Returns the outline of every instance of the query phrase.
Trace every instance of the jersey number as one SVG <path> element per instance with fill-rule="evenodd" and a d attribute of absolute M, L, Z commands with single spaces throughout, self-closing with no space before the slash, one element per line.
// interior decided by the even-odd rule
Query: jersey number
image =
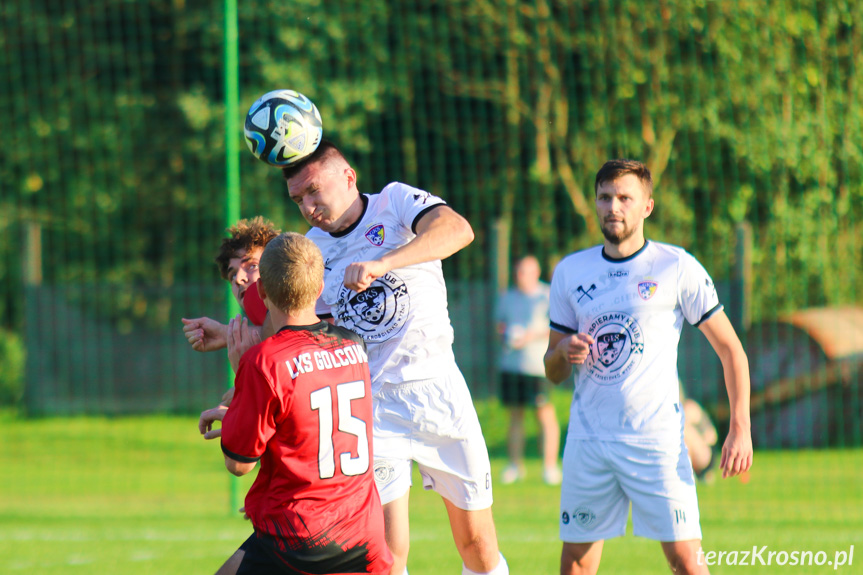
<path fill-rule="evenodd" d="M 357 437 L 357 457 L 352 457 L 350 452 L 344 452 L 340 454 L 341 471 L 346 477 L 364 474 L 369 469 L 369 455 L 366 422 L 351 415 L 351 401 L 365 397 L 365 383 L 361 380 L 336 385 L 339 421 L 338 430 Z M 318 455 L 320 479 L 332 478 L 335 473 L 335 461 L 333 435 L 332 390 L 329 386 L 313 391 L 310 395 L 312 409 L 318 411 L 319 419 L 319 450 Z"/>

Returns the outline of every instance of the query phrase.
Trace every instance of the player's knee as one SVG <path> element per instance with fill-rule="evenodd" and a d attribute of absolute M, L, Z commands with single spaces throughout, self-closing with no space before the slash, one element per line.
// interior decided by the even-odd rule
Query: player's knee
<path fill-rule="evenodd" d="M 395 562 L 394 565 L 399 565 L 406 566 L 410 547 L 408 538 L 395 538 L 393 539 L 387 538 L 387 544 L 393 557 Z"/>
<path fill-rule="evenodd" d="M 479 557 L 488 554 L 492 552 L 497 553 L 497 544 L 495 538 L 487 536 L 485 533 L 471 533 L 460 537 L 455 542 L 457 547 L 462 557 L 466 556 Z"/>
<path fill-rule="evenodd" d="M 408 575 L 407 566 L 407 556 L 403 557 L 396 556 L 393 552 L 393 563 L 390 571 L 390 575 Z"/>
<path fill-rule="evenodd" d="M 238 549 L 219 569 L 214 575 L 235 575 L 237 572 L 242 562 L 246 552 L 242 549 Z"/>
<path fill-rule="evenodd" d="M 500 555 L 496 538 L 493 529 L 491 532 L 485 531 L 467 534 L 455 539 L 456 546 L 464 562 L 478 573 L 489 573 L 498 563 Z"/>
<path fill-rule="evenodd" d="M 560 571 L 561 575 L 592 575 L 598 572 L 600 554 L 591 546 L 586 546 L 582 545 L 574 546 L 564 544 L 561 553 L 561 567 Z"/>
<path fill-rule="evenodd" d="M 685 552 L 681 552 L 667 556 L 668 565 L 672 573 L 676 575 L 698 575 L 708 573 L 706 565 L 698 562 L 696 553 Z"/>

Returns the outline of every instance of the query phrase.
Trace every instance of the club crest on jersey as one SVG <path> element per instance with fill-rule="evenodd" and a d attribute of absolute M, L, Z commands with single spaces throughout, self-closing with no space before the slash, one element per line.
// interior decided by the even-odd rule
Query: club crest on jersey
<path fill-rule="evenodd" d="M 364 235 L 365 235 L 366 239 L 376 246 L 380 246 L 384 243 L 385 232 L 383 224 L 374 224 L 368 228 Z"/>
<path fill-rule="evenodd" d="M 590 354 L 584 365 L 589 377 L 599 385 L 617 385 L 639 365 L 644 351 L 644 334 L 635 318 L 625 312 L 608 312 L 597 316 L 589 326 L 587 332 L 594 338 L 594 343 L 591 347 Z"/>
<path fill-rule="evenodd" d="M 596 520 L 596 516 L 594 512 L 590 509 L 586 507 L 582 506 L 575 510 L 573 514 L 573 517 L 575 520 L 581 527 L 586 528 L 590 527 Z"/>
<path fill-rule="evenodd" d="M 357 293 L 343 286 L 340 289 L 336 306 L 336 316 L 342 325 L 360 335 L 368 343 L 378 343 L 388 340 L 400 332 L 406 321 L 410 308 L 410 299 L 405 282 L 393 272 L 389 272 L 383 276 L 375 280 L 370 287 L 361 292 Z"/>
<path fill-rule="evenodd" d="M 657 282 L 651 281 L 643 281 L 638 284 L 638 292 L 640 297 L 645 301 L 649 300 L 655 293 L 658 286 Z"/>
<path fill-rule="evenodd" d="M 389 461 L 383 460 L 379 460 L 374 462 L 374 478 L 376 483 L 382 487 L 387 485 L 391 481 L 394 476 L 395 472 L 394 466 Z"/>
<path fill-rule="evenodd" d="M 627 333 L 603 333 L 597 340 L 597 345 L 599 353 L 599 361 L 607 367 L 611 366 L 617 360 L 627 341 Z"/>

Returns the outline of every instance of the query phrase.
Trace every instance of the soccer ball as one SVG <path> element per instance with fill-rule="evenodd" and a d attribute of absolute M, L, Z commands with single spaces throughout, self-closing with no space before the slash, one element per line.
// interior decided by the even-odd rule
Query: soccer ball
<path fill-rule="evenodd" d="M 245 139 L 252 153 L 263 162 L 276 167 L 282 167 L 301 160 L 316 150 L 322 138 L 322 122 L 320 114 L 314 103 L 305 96 L 293 90 L 276 90 L 263 95 L 252 104 L 246 116 L 244 128 Z"/>

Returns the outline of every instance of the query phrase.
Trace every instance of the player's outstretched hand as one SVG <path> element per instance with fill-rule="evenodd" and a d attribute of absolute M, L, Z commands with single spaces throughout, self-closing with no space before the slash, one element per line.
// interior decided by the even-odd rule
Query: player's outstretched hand
<path fill-rule="evenodd" d="M 590 347 L 595 341 L 593 337 L 588 334 L 582 333 L 578 333 L 566 337 L 560 341 L 557 347 L 565 356 L 568 363 L 579 365 L 584 363 L 590 352 Z"/>
<path fill-rule="evenodd" d="M 750 431 L 742 431 L 737 429 L 732 425 L 722 449 L 720 464 L 722 471 L 722 477 L 725 478 L 736 476 L 748 471 L 751 467 L 753 462 L 753 449 Z"/>
<path fill-rule="evenodd" d="M 349 289 L 359 292 L 363 291 L 369 287 L 373 281 L 387 273 L 389 271 L 383 262 L 376 260 L 371 261 L 355 262 L 350 264 L 345 270 L 344 285 Z"/>
<path fill-rule="evenodd" d="M 237 371 L 240 359 L 247 350 L 261 342 L 260 334 L 250 326 L 247 318 L 238 315 L 230 320 L 227 330 L 227 339 L 228 355 L 230 363 L 235 373 Z"/>
<path fill-rule="evenodd" d="M 198 426 L 200 433 L 204 435 L 204 439 L 213 439 L 221 436 L 221 428 L 214 429 L 212 424 L 216 421 L 222 421 L 225 414 L 228 408 L 224 406 L 220 405 L 214 408 L 209 409 L 201 413 L 199 420 Z"/>
<path fill-rule="evenodd" d="M 227 326 L 207 317 L 188 319 L 182 318 L 184 334 L 194 350 L 202 352 L 214 351 L 226 347 Z"/>

